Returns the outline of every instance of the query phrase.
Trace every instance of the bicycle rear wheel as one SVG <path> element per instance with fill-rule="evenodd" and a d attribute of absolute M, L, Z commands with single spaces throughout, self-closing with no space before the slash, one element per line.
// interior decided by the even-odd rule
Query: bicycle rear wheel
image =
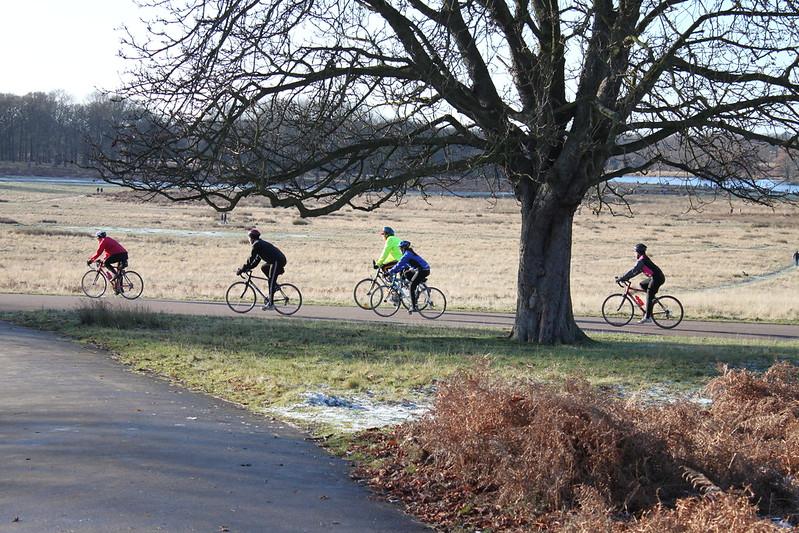
<path fill-rule="evenodd" d="M 382 286 L 372 292 L 371 301 L 372 310 L 381 317 L 389 317 L 395 314 L 398 310 L 401 304 L 401 298 L 397 291 L 390 287 L 386 286 Z"/>
<path fill-rule="evenodd" d="M 655 299 L 652 310 L 652 318 L 656 325 L 665 329 L 671 329 L 675 327 L 682 321 L 684 313 L 683 306 L 675 297 L 666 295 Z"/>
<path fill-rule="evenodd" d="M 420 315 L 427 319 L 435 319 L 439 317 L 445 312 L 447 303 L 446 298 L 442 291 L 434 287 L 427 287 L 419 291 L 417 302 Z"/>
<path fill-rule="evenodd" d="M 634 315 L 634 307 L 632 301 L 623 294 L 618 293 L 610 295 L 606 298 L 602 305 L 602 314 L 605 321 L 609 324 L 616 327 L 621 327 L 629 323 L 632 319 Z"/>
<path fill-rule="evenodd" d="M 253 309 L 256 303 L 257 299 L 255 291 L 248 282 L 234 282 L 228 289 L 226 293 L 226 300 L 227 304 L 231 310 L 237 313 L 246 313 Z"/>
<path fill-rule="evenodd" d="M 381 285 L 378 279 L 371 278 L 365 278 L 357 283 L 353 291 L 353 296 L 356 303 L 359 307 L 366 310 L 372 310 L 371 299 L 372 293 L 379 289 Z"/>
<path fill-rule="evenodd" d="M 125 271 L 122 277 L 120 286 L 121 290 L 121 295 L 125 298 L 131 300 L 138 298 L 143 293 L 143 280 L 137 272 L 133 271 Z"/>
<path fill-rule="evenodd" d="M 81 281 L 81 287 L 86 296 L 93 298 L 99 298 L 104 294 L 107 288 L 107 281 L 104 275 L 100 271 L 94 270 L 90 270 L 84 274 Z"/>
<path fill-rule="evenodd" d="M 302 296 L 300 290 L 292 284 L 288 283 L 284 283 L 279 285 L 276 289 L 272 299 L 275 309 L 279 313 L 283 315 L 291 315 L 297 312 L 300 308 L 302 304 Z"/>

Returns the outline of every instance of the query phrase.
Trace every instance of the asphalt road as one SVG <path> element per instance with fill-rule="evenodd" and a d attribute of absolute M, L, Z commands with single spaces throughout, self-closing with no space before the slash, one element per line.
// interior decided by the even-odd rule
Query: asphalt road
<path fill-rule="evenodd" d="M 44 333 L 0 322 L 0 367 L 3 373 L 0 388 L 0 531 L 5 532 L 193 532 L 411 532 L 428 530 L 392 506 L 372 498 L 368 490 L 349 479 L 347 463 L 331 456 L 290 427 L 216 399 L 177 387 L 163 380 L 131 372 L 102 352 Z"/>
<path fill-rule="evenodd" d="M 417 315 L 409 316 L 401 310 L 393 317 L 383 318 L 370 311 L 358 308 L 354 305 L 341 307 L 304 305 L 294 317 L 282 317 L 273 311 L 263 311 L 258 307 L 246 315 L 267 319 L 290 319 L 298 318 L 328 320 L 343 320 L 398 323 L 423 326 L 477 327 L 492 328 L 509 331 L 513 323 L 513 315 L 508 313 L 448 311 L 437 320 L 427 320 Z M 648 335 L 762 339 L 767 340 L 799 340 L 799 325 L 684 320 L 678 327 L 672 330 L 664 330 L 652 324 L 640 325 L 633 323 L 622 328 L 608 326 L 601 317 L 578 317 L 577 321 L 581 328 L 589 333 L 594 332 L 616 333 L 625 332 Z M 235 316 L 224 302 L 156 300 L 141 298 L 131 302 L 115 296 L 104 299 L 113 305 L 126 306 L 144 305 L 153 311 L 182 314 L 217 316 Z M 71 296 L 0 294 L 0 311 L 51 309 L 70 309 L 85 304 L 90 298 Z"/>

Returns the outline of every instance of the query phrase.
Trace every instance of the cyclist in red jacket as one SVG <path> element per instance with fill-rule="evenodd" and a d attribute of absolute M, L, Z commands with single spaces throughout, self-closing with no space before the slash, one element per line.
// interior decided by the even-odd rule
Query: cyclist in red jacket
<path fill-rule="evenodd" d="M 113 285 L 115 294 L 119 294 L 120 290 L 120 281 L 117 276 L 119 272 L 114 268 L 113 264 L 118 264 L 120 268 L 126 268 L 128 261 L 128 252 L 119 242 L 107 236 L 106 231 L 97 231 L 96 236 L 99 242 L 98 248 L 94 255 L 88 259 L 87 265 L 91 265 L 91 263 L 102 256 L 101 259 L 106 267 L 114 274 L 114 281 Z"/>

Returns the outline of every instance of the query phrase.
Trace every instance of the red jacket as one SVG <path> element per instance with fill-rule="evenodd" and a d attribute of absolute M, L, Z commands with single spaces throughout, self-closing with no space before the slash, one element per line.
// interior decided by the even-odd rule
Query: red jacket
<path fill-rule="evenodd" d="M 104 260 L 113 255 L 121 253 L 126 253 L 127 251 L 124 247 L 115 240 L 109 237 L 105 237 L 100 239 L 98 248 L 94 255 L 89 260 L 90 262 L 95 260 L 102 254 L 104 254 L 102 258 Z"/>

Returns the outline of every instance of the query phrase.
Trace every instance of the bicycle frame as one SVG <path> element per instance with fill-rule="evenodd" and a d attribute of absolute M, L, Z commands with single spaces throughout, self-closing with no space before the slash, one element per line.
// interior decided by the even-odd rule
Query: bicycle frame
<path fill-rule="evenodd" d="M 117 269 L 117 273 L 110 278 L 105 274 L 112 271 L 109 267 L 105 265 L 104 261 L 98 259 L 95 263 L 97 272 L 105 276 L 108 280 L 113 282 L 119 278 L 121 278 L 124 272 L 124 268 L 121 264 Z"/>
<path fill-rule="evenodd" d="M 144 285 L 143 280 L 139 274 L 132 270 L 128 270 L 126 262 L 121 264 L 116 267 L 116 273 L 112 276 L 112 269 L 101 260 L 95 262 L 88 272 L 85 273 L 81 279 L 81 288 L 86 295 L 93 298 L 98 298 L 104 294 L 108 283 L 113 287 L 115 294 L 120 294 L 126 299 L 132 300 L 138 298 L 142 293 Z M 102 277 L 102 285 L 98 284 L 98 280 Z"/>
<path fill-rule="evenodd" d="M 387 275 L 387 270 L 385 270 L 381 267 L 378 267 L 377 271 L 373 277 L 371 277 L 372 281 L 368 291 L 369 295 L 379 283 L 386 286 L 390 286 L 392 282 L 391 278 Z"/>
<path fill-rule="evenodd" d="M 263 292 L 254 280 L 261 280 L 269 284 L 269 278 L 253 275 L 251 270 L 246 273 L 239 272 L 239 277 L 245 281 L 236 281 L 228 287 L 225 297 L 227 304 L 236 313 L 246 313 L 253 309 L 259 297 L 264 301 L 265 310 L 271 308 L 265 304 L 271 302 L 273 310 L 282 315 L 291 315 L 297 312 L 302 305 L 302 295 L 300 290 L 294 285 L 290 283 L 281 283 L 275 282 L 274 293 L 268 297 L 269 290 Z"/>
<path fill-rule="evenodd" d="M 410 290 L 411 280 L 405 277 L 404 273 L 399 273 L 391 277 L 385 276 L 385 281 L 386 285 L 390 290 L 390 294 L 394 294 L 402 300 L 402 305 L 407 308 L 410 308 Z M 420 283 L 417 287 L 417 294 L 420 295 L 428 290 L 426 281 Z M 402 289 L 407 289 L 407 293 L 403 293 Z"/>
<path fill-rule="evenodd" d="M 624 296 L 631 300 L 639 309 L 642 313 L 646 313 L 646 299 L 642 299 L 636 295 L 630 293 L 646 293 L 647 291 L 643 289 L 634 287 L 630 281 L 623 282 L 619 282 L 619 286 L 623 283 L 626 287 L 624 292 Z"/>
<path fill-rule="evenodd" d="M 266 281 L 268 286 L 269 279 L 264 277 L 258 276 L 253 275 L 252 271 L 248 271 L 246 274 L 246 283 L 250 286 L 265 300 L 269 299 L 259 288 L 253 279 L 257 279 L 259 280 Z M 276 283 L 275 289 L 278 290 L 281 284 Z M 241 277 L 245 277 L 245 273 L 242 273 Z"/>
<path fill-rule="evenodd" d="M 399 276 L 389 280 L 389 284 L 378 287 L 371 297 L 371 309 L 380 316 L 385 317 L 393 316 L 402 306 L 412 312 L 412 301 L 410 291 L 411 281 L 403 276 Z M 425 319 L 435 319 L 441 316 L 446 310 L 446 297 L 440 289 L 427 285 L 426 281 L 418 284 L 417 295 L 418 299 L 416 311 Z M 375 301 L 375 297 L 379 297 L 379 301 Z"/>
<path fill-rule="evenodd" d="M 606 322 L 615 327 L 620 327 L 628 324 L 635 315 L 636 306 L 642 315 L 646 316 L 646 301 L 636 294 L 642 292 L 646 293 L 647 289 L 634 288 L 629 280 L 623 281 L 616 281 L 619 286 L 625 285 L 623 293 L 610 294 L 602 304 L 602 315 Z M 650 318 L 658 326 L 665 329 L 670 329 L 675 327 L 682 321 L 684 314 L 682 303 L 672 295 L 660 294 L 653 297 L 652 308 Z"/>

